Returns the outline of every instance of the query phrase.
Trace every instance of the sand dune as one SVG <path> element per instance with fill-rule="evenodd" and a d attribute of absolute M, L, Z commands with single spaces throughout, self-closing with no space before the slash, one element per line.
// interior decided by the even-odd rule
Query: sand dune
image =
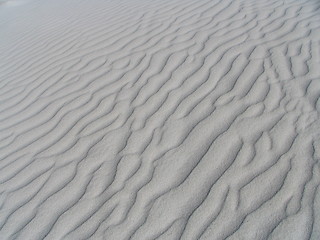
<path fill-rule="evenodd" d="M 258 0 L 185 0 L 76 0 L 7 0 L 0 3 L 0 239 L 109 239 L 113 240 L 180 239 L 186 240 L 207 239 L 249 240 L 266 239 L 320 239 L 320 117 L 320 2 L 316 0 Z"/>

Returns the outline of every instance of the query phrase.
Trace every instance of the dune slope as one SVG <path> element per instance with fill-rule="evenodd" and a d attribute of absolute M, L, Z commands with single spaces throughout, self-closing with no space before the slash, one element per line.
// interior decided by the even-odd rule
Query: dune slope
<path fill-rule="evenodd" d="M 316 0 L 212 0 L 7 0 L 0 3 L 0 239 L 75 239 L 109 239 L 114 240 L 181 239 L 185 240 L 208 239 L 248 240 L 267 239 L 320 239 L 320 117 L 320 2 Z"/>

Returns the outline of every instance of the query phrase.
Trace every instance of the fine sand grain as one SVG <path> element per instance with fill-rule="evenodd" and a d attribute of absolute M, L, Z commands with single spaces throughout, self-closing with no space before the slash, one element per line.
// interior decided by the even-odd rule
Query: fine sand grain
<path fill-rule="evenodd" d="M 320 61 L 320 0 L 5 0 L 0 0 L 0 239 L 39 240 L 79 240 L 84 239 L 129 240 L 196 240 L 200 239 L 217 240 L 295 240 L 320 239 Z"/>

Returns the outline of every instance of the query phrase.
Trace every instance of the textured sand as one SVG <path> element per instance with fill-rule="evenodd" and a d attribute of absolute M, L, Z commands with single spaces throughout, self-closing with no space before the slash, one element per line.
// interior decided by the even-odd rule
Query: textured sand
<path fill-rule="evenodd" d="M 320 4 L 319 0 L 128 0 L 1 0 L 0 5 L 0 239 L 40 240 L 44 239 L 171 240 L 223 239 L 234 240 L 289 240 L 320 239 L 320 84 Z"/>

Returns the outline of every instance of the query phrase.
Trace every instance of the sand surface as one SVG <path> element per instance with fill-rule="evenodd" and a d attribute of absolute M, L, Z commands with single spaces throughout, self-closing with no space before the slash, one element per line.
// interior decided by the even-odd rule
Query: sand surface
<path fill-rule="evenodd" d="M 320 61 L 320 0 L 76 0 L 0 0 L 0 239 L 38 240 L 42 239 L 63 240 L 99 239 L 114 240 L 198 240 L 258 240 L 262 239 L 289 240 L 320 239 Z"/>

